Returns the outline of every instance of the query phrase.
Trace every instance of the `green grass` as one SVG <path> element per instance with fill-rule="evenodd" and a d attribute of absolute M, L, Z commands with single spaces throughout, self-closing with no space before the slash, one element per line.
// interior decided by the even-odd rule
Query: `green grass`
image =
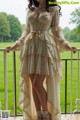
<path fill-rule="evenodd" d="M 7 74 L 8 78 L 8 98 L 9 108 L 7 109 L 11 110 L 11 114 L 12 114 L 15 112 L 13 111 L 14 107 L 14 96 L 13 81 L 13 56 L 12 52 L 11 52 L 7 54 L 7 66 L 8 76 Z M 0 52 L 0 100 L 2 103 L 2 109 L 5 109 L 4 96 L 4 65 L 3 52 Z M 78 68 L 78 63 L 77 61 L 73 61 L 73 73 L 72 88 L 72 109 L 74 110 L 76 107 L 75 103 L 76 97 L 76 84 L 78 72 L 77 70 Z M 65 75 L 64 77 L 65 69 L 65 63 L 66 62 L 62 61 L 63 65 L 63 80 L 61 80 L 60 93 L 61 98 L 60 102 L 61 106 L 61 112 L 64 112 L 65 106 L 64 108 L 65 100 Z M 17 114 L 21 113 L 22 112 L 19 107 L 18 105 L 19 95 L 19 76 L 20 78 L 19 73 L 19 67 L 20 63 L 19 58 L 19 52 L 16 52 L 16 71 L 17 75 L 16 73 L 17 80 L 16 78 L 17 82 L 16 80 L 17 88 L 16 87 L 17 91 L 16 93 L 17 97 Z M 67 81 L 68 79 L 67 84 L 68 82 L 67 87 L 67 112 L 70 112 L 70 69 L 71 61 L 68 61 L 67 76 Z M 65 53 L 61 53 L 61 58 L 70 58 L 71 53 L 69 52 L 63 52 Z M 14 43 L 0 43 L 0 48 L 3 48 L 13 44 Z M 73 47 L 74 46 L 78 48 L 80 48 L 80 43 L 71 43 Z M 77 58 L 78 53 L 77 55 L 77 53 L 73 55 L 73 58 Z M 80 99 L 80 95 L 79 93 L 79 97 Z"/>

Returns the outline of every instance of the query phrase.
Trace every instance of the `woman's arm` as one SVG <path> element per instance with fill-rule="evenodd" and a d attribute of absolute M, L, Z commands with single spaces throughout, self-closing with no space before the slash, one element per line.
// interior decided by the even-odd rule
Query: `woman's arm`
<path fill-rule="evenodd" d="M 19 40 L 16 41 L 14 45 L 18 47 L 22 47 L 24 45 L 24 41 L 26 37 L 30 32 L 30 29 L 28 21 L 27 22 L 23 32 L 22 33 L 21 38 L 20 36 Z"/>
<path fill-rule="evenodd" d="M 12 50 L 15 50 L 16 48 L 20 48 L 24 45 L 24 41 L 26 37 L 30 32 L 30 27 L 27 17 L 28 13 L 29 15 L 30 10 L 28 10 L 26 17 L 26 25 L 24 29 L 20 38 L 11 46 L 6 47 L 6 51 L 8 52 Z"/>
<path fill-rule="evenodd" d="M 70 44 L 65 38 L 61 28 L 59 25 L 59 15 L 60 17 L 59 12 L 59 8 L 60 7 L 56 6 L 51 8 L 52 10 L 51 11 L 53 16 L 52 19 L 52 24 L 51 31 L 53 35 L 53 37 L 57 46 L 58 50 L 61 51 L 69 50 L 75 53 L 76 52 L 76 48 L 71 46 Z"/>

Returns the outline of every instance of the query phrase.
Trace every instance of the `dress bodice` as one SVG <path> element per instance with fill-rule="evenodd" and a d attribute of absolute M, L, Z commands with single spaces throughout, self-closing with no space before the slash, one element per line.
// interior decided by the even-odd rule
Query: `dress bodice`
<path fill-rule="evenodd" d="M 52 12 L 51 7 L 49 12 L 45 10 L 41 10 L 41 12 L 39 9 L 39 14 L 38 16 L 35 10 L 33 11 L 29 10 L 28 14 L 27 19 L 29 22 L 30 27 L 30 31 L 39 31 L 44 32 L 49 30 L 51 26 L 53 15 L 52 13 L 56 12 L 54 11 L 59 9 L 59 7 L 58 6 L 54 7 L 57 8 L 52 11 L 54 12 Z"/>
<path fill-rule="evenodd" d="M 39 16 L 37 16 L 37 14 L 35 12 L 31 12 L 28 16 L 28 20 L 30 25 L 30 30 L 33 31 L 42 31 L 42 32 L 50 30 L 49 29 L 51 24 L 51 20 L 52 18 L 50 12 L 43 11 L 43 12 L 39 14 Z"/>

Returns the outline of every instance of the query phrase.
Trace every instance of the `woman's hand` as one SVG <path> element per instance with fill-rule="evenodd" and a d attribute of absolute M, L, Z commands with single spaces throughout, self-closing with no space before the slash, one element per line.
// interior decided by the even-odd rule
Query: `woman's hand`
<path fill-rule="evenodd" d="M 78 52 L 77 51 L 77 48 L 75 47 L 67 46 L 67 49 L 73 52 L 74 53 Z"/>
<path fill-rule="evenodd" d="M 12 45 L 14 46 L 9 46 L 4 49 L 8 52 L 15 50 L 17 47 L 17 45 Z"/>

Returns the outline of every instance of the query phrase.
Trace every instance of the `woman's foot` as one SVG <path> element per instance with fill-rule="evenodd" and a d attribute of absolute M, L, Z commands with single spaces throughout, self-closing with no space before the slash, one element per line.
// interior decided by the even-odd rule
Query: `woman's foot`
<path fill-rule="evenodd" d="M 37 111 L 37 120 L 43 120 L 42 111 Z"/>
<path fill-rule="evenodd" d="M 43 111 L 43 120 L 51 120 L 51 114 L 47 111 Z"/>

